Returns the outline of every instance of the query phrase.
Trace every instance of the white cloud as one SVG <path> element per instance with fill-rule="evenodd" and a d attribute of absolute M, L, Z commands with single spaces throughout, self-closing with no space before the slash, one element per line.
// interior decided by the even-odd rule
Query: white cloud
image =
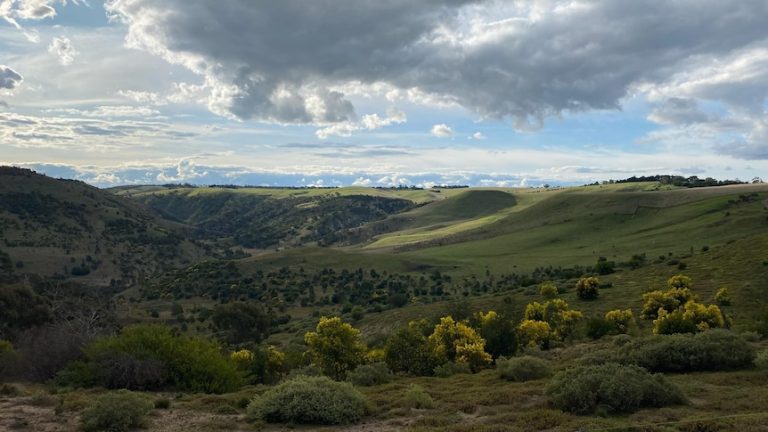
<path fill-rule="evenodd" d="M 432 127 L 430 132 L 432 135 L 441 138 L 450 137 L 454 135 L 454 131 L 446 124 L 437 124 Z"/>
<path fill-rule="evenodd" d="M 319 139 L 326 139 L 332 136 L 342 136 L 346 137 L 351 136 L 355 131 L 366 130 L 371 131 L 395 124 L 403 123 L 407 121 L 407 117 L 405 113 L 394 108 L 390 108 L 387 112 L 387 117 L 381 117 L 377 114 L 372 114 L 364 115 L 360 121 L 348 121 L 332 124 L 317 130 L 315 134 Z"/>
<path fill-rule="evenodd" d="M 20 74 L 9 67 L 4 65 L 0 65 L 0 89 L 11 90 L 15 89 L 23 80 L 23 78 Z"/>
<path fill-rule="evenodd" d="M 50 53 L 57 55 L 60 63 L 65 66 L 72 64 L 75 58 L 79 53 L 73 46 L 70 39 L 66 37 L 58 37 L 53 39 L 48 49 Z"/>
<path fill-rule="evenodd" d="M 484 140 L 488 138 L 483 134 L 484 133 L 479 132 L 476 132 L 469 137 L 469 138 L 473 140 Z"/>

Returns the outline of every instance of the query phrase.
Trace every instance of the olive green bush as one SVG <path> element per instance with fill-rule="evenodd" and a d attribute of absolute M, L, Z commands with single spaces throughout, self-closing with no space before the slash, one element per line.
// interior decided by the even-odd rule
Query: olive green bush
<path fill-rule="evenodd" d="M 434 408 L 434 402 L 431 396 L 420 386 L 416 384 L 411 384 L 405 393 L 404 400 L 407 407 L 418 409 L 430 409 Z"/>
<path fill-rule="evenodd" d="M 154 389 L 171 385 L 181 390 L 211 393 L 221 393 L 231 391 L 240 386 L 242 379 L 233 360 L 222 354 L 219 345 L 208 339 L 174 334 L 169 327 L 154 325 L 138 325 L 124 328 L 120 334 L 98 339 L 85 348 L 85 361 L 74 362 L 59 375 L 58 383 L 77 386 L 101 385 L 108 388 L 122 388 L 139 390 Z"/>
<path fill-rule="evenodd" d="M 360 365 L 348 374 L 347 379 L 355 385 L 362 386 L 371 386 L 383 384 L 390 382 L 393 376 L 386 363 L 382 362 L 372 363 L 373 364 Z"/>
<path fill-rule="evenodd" d="M 624 364 L 634 364 L 655 372 L 674 372 L 707 371 L 737 369 L 751 366 L 755 358 L 755 350 L 751 345 L 738 335 L 726 330 L 710 330 L 696 335 L 687 334 L 661 335 L 635 340 L 621 347 L 618 351 L 615 360 Z"/>
<path fill-rule="evenodd" d="M 119 391 L 107 393 L 97 398 L 92 406 L 83 411 L 81 418 L 81 427 L 84 432 L 123 432 L 146 426 L 146 417 L 153 407 L 153 403 L 147 398 L 139 394 L 133 393 L 127 390 L 119 390 Z"/>
<path fill-rule="evenodd" d="M 499 358 L 496 363 L 496 368 L 498 376 L 503 379 L 520 382 L 544 378 L 550 375 L 552 370 L 549 362 L 543 359 L 531 356 L 524 356 L 509 359 L 503 358 Z"/>
<path fill-rule="evenodd" d="M 605 413 L 629 413 L 645 407 L 660 407 L 685 402 L 682 393 L 659 374 L 651 374 L 639 366 L 609 363 L 600 365 L 580 366 L 557 373 L 546 388 L 545 392 L 553 404 L 561 410 L 581 415 L 594 413 L 598 410 Z"/>
<path fill-rule="evenodd" d="M 367 404 L 364 396 L 355 389 L 351 384 L 343 382 L 336 382 L 326 377 L 313 377 L 301 376 L 283 382 L 268 390 L 263 394 L 255 398 L 249 405 L 247 409 L 248 416 L 251 421 L 263 421 L 274 423 L 323 424 L 329 425 L 353 423 L 359 421 L 367 412 Z"/>

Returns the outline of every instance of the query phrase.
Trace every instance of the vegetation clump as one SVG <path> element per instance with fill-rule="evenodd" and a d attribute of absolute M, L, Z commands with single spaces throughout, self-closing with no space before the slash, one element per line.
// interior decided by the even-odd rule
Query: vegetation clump
<path fill-rule="evenodd" d="M 251 420 L 261 420 L 272 423 L 290 423 L 332 425 L 353 423 L 359 421 L 367 412 L 366 399 L 351 384 L 343 382 L 336 382 L 326 377 L 311 377 L 301 376 L 289 380 L 275 386 L 253 400 L 247 408 L 248 416 Z"/>
<path fill-rule="evenodd" d="M 411 384 L 405 393 L 404 398 L 406 405 L 411 408 L 418 409 L 432 409 L 435 405 L 431 396 L 420 386 L 416 384 Z"/>
<path fill-rule="evenodd" d="M 344 322 L 338 317 L 321 317 L 315 331 L 306 333 L 304 338 L 308 348 L 308 353 L 313 362 L 327 375 L 337 380 L 344 380 L 348 372 L 364 362 L 366 347 L 361 338 L 359 330 Z"/>
<path fill-rule="evenodd" d="M 221 348 L 214 342 L 205 338 L 175 335 L 170 328 L 156 325 L 137 325 L 124 328 L 120 334 L 98 339 L 85 348 L 85 360 L 72 363 L 59 375 L 65 384 L 80 386 L 101 385 L 108 388 L 122 388 L 136 390 L 150 390 L 172 385 L 181 390 L 215 393 L 222 393 L 234 390 L 242 383 L 235 363 L 221 353 Z"/>
<path fill-rule="evenodd" d="M 598 278 L 592 277 L 587 277 L 585 278 L 581 278 L 577 281 L 576 286 L 576 292 L 578 297 L 583 300 L 593 300 L 599 298 L 599 289 L 600 283 Z"/>
<path fill-rule="evenodd" d="M 499 377 L 506 380 L 520 382 L 544 378 L 551 374 L 551 367 L 549 362 L 543 359 L 531 356 L 524 356 L 509 359 L 501 358 L 496 361 L 496 369 Z"/>
<path fill-rule="evenodd" d="M 146 416 L 152 409 L 154 405 L 150 400 L 143 396 L 126 390 L 107 393 L 97 398 L 92 406 L 83 411 L 81 418 L 81 427 L 84 432 L 126 432 L 133 429 L 146 426 Z"/>
<path fill-rule="evenodd" d="M 643 318 L 653 320 L 653 333 L 658 334 L 694 333 L 714 328 L 723 328 L 728 326 L 728 322 L 717 305 L 706 305 L 696 302 L 697 298 L 692 289 L 692 282 L 690 278 L 682 275 L 678 275 L 668 279 L 668 287 L 666 291 L 656 290 L 643 295 L 644 303 L 642 313 Z"/>
<path fill-rule="evenodd" d="M 610 363 L 602 365 L 581 366 L 562 371 L 553 377 L 545 392 L 555 406 L 565 411 L 581 415 L 594 413 L 598 411 L 606 413 L 629 413 L 645 407 L 661 407 L 681 403 L 685 400 L 682 393 L 659 374 L 654 375 L 637 366 Z"/>
<path fill-rule="evenodd" d="M 645 368 L 653 372 L 681 372 L 726 370 L 744 368 L 751 366 L 755 358 L 755 350 L 751 345 L 738 335 L 726 330 L 711 330 L 706 332 L 693 335 L 687 334 L 665 335 L 658 335 L 629 342 L 618 351 L 617 360 L 625 364 L 634 364 Z"/>
<path fill-rule="evenodd" d="M 355 385 L 362 386 L 371 386 L 385 384 L 392 380 L 392 374 L 386 363 L 378 362 L 377 363 L 361 365 L 356 368 L 348 374 L 347 379 Z"/>

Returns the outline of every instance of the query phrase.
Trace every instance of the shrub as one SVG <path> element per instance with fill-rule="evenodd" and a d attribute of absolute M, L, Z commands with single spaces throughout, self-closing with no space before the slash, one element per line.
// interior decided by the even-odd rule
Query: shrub
<path fill-rule="evenodd" d="M 154 404 L 154 408 L 156 409 L 160 409 L 164 410 L 165 409 L 169 409 L 171 405 L 171 403 L 170 399 L 166 398 L 160 398 L 155 400 Z"/>
<path fill-rule="evenodd" d="M 662 375 L 654 375 L 637 366 L 610 363 L 601 365 L 579 366 L 556 374 L 546 388 L 546 393 L 554 405 L 563 410 L 576 414 L 593 414 L 598 408 L 609 413 L 620 412 L 632 412 L 644 407 L 660 407 L 684 402 L 684 398 L 678 389 L 666 381 Z"/>
<path fill-rule="evenodd" d="M 605 314 L 605 319 L 612 327 L 612 334 L 624 334 L 628 333 L 630 326 L 635 322 L 634 316 L 631 309 L 621 310 L 611 310 Z"/>
<path fill-rule="evenodd" d="M 659 335 L 633 341 L 620 348 L 617 357 L 618 361 L 625 364 L 634 364 L 645 368 L 653 372 L 680 372 L 735 369 L 749 367 L 755 359 L 755 349 L 747 342 L 736 334 L 726 330 L 712 330 L 694 335 L 681 334 L 671 335 Z"/>
<path fill-rule="evenodd" d="M 657 319 L 653 320 L 653 332 L 657 334 L 693 333 L 715 328 L 722 328 L 726 326 L 726 321 L 720 309 L 717 305 L 711 305 L 707 306 L 693 301 L 688 301 L 684 306 L 668 313 L 664 308 L 659 310 Z"/>
<path fill-rule="evenodd" d="M 764 370 L 768 369 L 768 349 L 765 349 L 758 354 L 755 360 L 755 364 L 759 369 L 763 369 Z"/>
<path fill-rule="evenodd" d="M 146 426 L 146 415 L 153 409 L 153 404 L 144 396 L 125 390 L 115 391 L 98 397 L 92 406 L 83 411 L 81 418 L 82 429 L 86 432 L 108 431 L 113 432 L 122 432 Z"/>
<path fill-rule="evenodd" d="M 485 340 L 472 328 L 463 322 L 455 322 L 452 317 L 448 316 L 440 318 L 440 323 L 436 325 L 433 332 L 428 339 L 433 346 L 437 356 L 446 358 L 450 361 L 462 362 L 467 364 L 474 373 L 490 364 L 492 360 L 491 356 L 485 351 Z"/>
<path fill-rule="evenodd" d="M 426 320 L 410 321 L 407 327 L 401 329 L 387 339 L 384 350 L 385 361 L 394 372 L 405 372 L 410 374 L 423 376 L 432 375 L 434 368 L 447 360 L 438 356 L 433 345 L 425 335 L 428 325 Z"/>
<path fill-rule="evenodd" d="M 544 298 L 548 299 L 552 299 L 558 296 L 558 288 L 553 282 L 549 281 L 541 284 L 539 288 L 539 292 Z"/>
<path fill-rule="evenodd" d="M 715 302 L 719 305 L 724 306 L 729 306 L 732 302 L 728 288 L 724 287 L 719 289 L 716 293 L 714 297 Z"/>
<path fill-rule="evenodd" d="M 11 343 L 4 340 L 0 340 L 0 382 L 9 375 L 14 368 L 16 364 L 16 354 Z"/>
<path fill-rule="evenodd" d="M 392 378 L 392 374 L 385 362 L 378 362 L 371 364 L 363 365 L 359 366 L 351 372 L 348 375 L 347 379 L 355 385 L 364 386 L 370 386 L 384 384 L 390 382 Z"/>
<path fill-rule="evenodd" d="M 473 317 L 473 325 L 478 331 L 480 335 L 485 341 L 485 351 L 494 358 L 501 356 L 515 355 L 517 347 L 517 343 L 514 325 L 512 321 L 493 311 L 486 313 L 478 312 Z"/>
<path fill-rule="evenodd" d="M 576 292 L 578 297 L 583 300 L 593 300 L 599 297 L 599 289 L 600 283 L 598 278 L 592 277 L 588 277 L 586 278 L 581 278 L 577 281 L 576 286 Z"/>
<path fill-rule="evenodd" d="M 440 365 L 434 368 L 434 375 L 441 378 L 446 378 L 454 375 L 461 374 L 469 374 L 472 372 L 469 366 L 465 363 L 446 362 L 442 365 Z"/>
<path fill-rule="evenodd" d="M 529 320 L 524 320 L 517 326 L 518 337 L 522 345 L 531 348 L 537 347 L 546 348 L 548 345 L 552 337 L 552 331 L 550 326 L 547 322 L 527 319 Z"/>
<path fill-rule="evenodd" d="M 307 352 L 317 366 L 327 375 L 337 380 L 343 380 L 348 372 L 363 363 L 364 357 L 367 350 L 360 336 L 359 330 L 344 322 L 338 317 L 321 317 L 314 332 L 307 332 L 304 338 L 308 348 Z"/>
<path fill-rule="evenodd" d="M 81 383 L 68 383 L 72 385 L 92 386 L 93 382 L 88 380 L 90 370 L 92 379 L 108 388 L 128 388 L 135 389 L 156 388 L 166 385 L 174 385 L 181 390 L 220 393 L 233 390 L 241 384 L 241 379 L 235 364 L 229 357 L 222 355 L 220 347 L 212 341 L 202 338 L 174 335 L 169 327 L 153 325 L 139 325 L 124 328 L 120 334 L 98 339 L 86 348 L 86 362 L 76 362 L 70 365 L 62 376 L 75 376 L 86 381 Z"/>
<path fill-rule="evenodd" d="M 528 356 L 507 359 L 501 358 L 497 361 L 497 373 L 500 378 L 512 381 L 520 382 L 538 379 L 546 377 L 551 374 L 551 367 L 548 361 L 536 357 Z"/>
<path fill-rule="evenodd" d="M 614 326 L 604 318 L 599 316 L 594 316 L 586 320 L 586 334 L 591 338 L 597 340 L 610 333 L 614 330 Z"/>
<path fill-rule="evenodd" d="M 411 384 L 405 393 L 404 398 L 407 407 L 418 409 L 430 409 L 434 408 L 434 402 L 431 396 L 420 386 L 415 384 Z"/>
<path fill-rule="evenodd" d="M 273 423 L 326 424 L 334 425 L 357 422 L 366 414 L 366 400 L 350 383 L 336 382 L 326 377 L 298 377 L 282 383 L 268 390 L 262 395 L 255 398 L 248 406 L 248 416 L 252 421 L 261 420 Z"/>

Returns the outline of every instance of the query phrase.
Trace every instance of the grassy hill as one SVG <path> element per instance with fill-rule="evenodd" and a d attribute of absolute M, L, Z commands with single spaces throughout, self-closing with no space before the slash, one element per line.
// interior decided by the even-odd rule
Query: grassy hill
<path fill-rule="evenodd" d="M 206 188 L 170 188 L 141 187 L 116 189 L 116 193 L 121 196 L 128 196 L 148 206 L 167 218 L 195 226 L 195 235 L 199 238 L 231 239 L 232 244 L 255 249 L 279 248 L 301 246 L 305 244 L 333 244 L 343 240 L 345 231 L 416 207 L 421 203 L 439 198 L 432 192 L 420 190 L 396 190 L 353 188 L 333 189 L 291 189 L 214 187 Z"/>
<path fill-rule="evenodd" d="M 188 227 L 160 218 L 140 204 L 77 181 L 52 179 L 27 170 L 0 166 L 0 249 L 13 264 L 13 272 L 18 275 L 27 273 L 48 277 L 72 278 L 84 283 L 107 286 L 114 280 L 136 280 L 170 267 L 188 265 L 206 256 L 204 249 L 188 240 Z"/>

